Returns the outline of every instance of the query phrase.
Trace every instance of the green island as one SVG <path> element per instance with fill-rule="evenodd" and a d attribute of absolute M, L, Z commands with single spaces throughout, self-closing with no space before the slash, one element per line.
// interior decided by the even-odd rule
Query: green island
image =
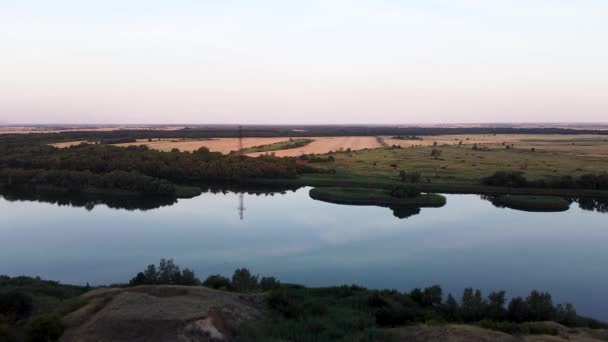
<path fill-rule="evenodd" d="M 422 341 L 443 335 L 442 340 L 511 341 L 524 337 L 541 340 L 563 338 L 574 341 L 592 341 L 608 335 L 608 324 L 578 314 L 571 304 L 555 304 L 550 293 L 534 290 L 524 297 L 508 298 L 505 291 L 497 290 L 484 295 L 480 289 L 466 288 L 458 297 L 446 292 L 438 285 L 404 291 L 384 289 L 371 289 L 355 285 L 349 285 L 313 288 L 295 284 L 283 283 L 274 277 L 257 275 L 245 268 L 238 268 L 230 278 L 220 274 L 213 274 L 201 281 L 190 268 L 181 268 L 171 260 L 162 259 L 158 265 L 150 264 L 127 283 L 105 286 L 78 286 L 24 276 L 0 276 L 0 342 L 34 341 L 114 341 L 136 336 L 139 340 L 154 341 L 174 340 L 179 336 L 193 342 L 203 337 L 219 341 L 395 341 Z"/>
<path fill-rule="evenodd" d="M 279 142 L 271 144 L 260 145 L 242 149 L 237 153 L 247 154 L 251 153 L 264 152 L 268 152 L 275 151 L 292 149 L 299 148 L 307 145 L 313 142 L 313 139 L 297 139 L 291 138 L 288 140 Z"/>
<path fill-rule="evenodd" d="M 440 207 L 446 204 L 446 197 L 436 194 L 422 194 L 415 190 L 404 189 L 403 187 L 397 187 L 391 191 L 380 189 L 350 188 L 343 187 L 318 187 L 310 190 L 309 194 L 311 198 L 322 201 L 340 204 L 359 205 L 369 205 L 393 207 Z M 404 196 L 403 193 L 408 191 L 413 192 Z"/>

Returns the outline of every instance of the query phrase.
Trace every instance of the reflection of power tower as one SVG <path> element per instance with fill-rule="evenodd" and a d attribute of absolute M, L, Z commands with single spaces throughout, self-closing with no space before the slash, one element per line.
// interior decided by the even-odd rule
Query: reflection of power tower
<path fill-rule="evenodd" d="M 239 167 L 243 167 L 241 161 L 243 157 L 242 153 L 243 149 L 243 135 L 242 126 L 238 125 L 238 155 Z M 244 212 L 245 208 L 244 203 L 244 193 L 242 192 L 240 193 L 239 194 L 239 207 L 238 205 L 239 216 L 240 220 L 243 220 L 244 216 Z"/>
<path fill-rule="evenodd" d="M 244 209 L 245 211 L 244 202 L 244 193 L 240 192 L 242 193 L 239 193 L 239 208 L 238 206 L 240 220 L 243 220 L 244 216 Z"/>

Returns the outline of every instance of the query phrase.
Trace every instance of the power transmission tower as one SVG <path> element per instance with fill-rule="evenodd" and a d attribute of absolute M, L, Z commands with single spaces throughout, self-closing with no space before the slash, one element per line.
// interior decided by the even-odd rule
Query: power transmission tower
<path fill-rule="evenodd" d="M 238 125 L 238 150 L 237 154 L 238 154 L 239 167 L 242 167 L 242 163 L 241 163 L 243 156 L 242 157 L 243 145 L 243 135 L 242 126 Z M 240 191 L 239 196 L 239 205 L 237 209 L 238 209 L 239 215 L 240 220 L 243 220 L 244 216 L 245 207 L 244 204 L 244 193 Z"/>

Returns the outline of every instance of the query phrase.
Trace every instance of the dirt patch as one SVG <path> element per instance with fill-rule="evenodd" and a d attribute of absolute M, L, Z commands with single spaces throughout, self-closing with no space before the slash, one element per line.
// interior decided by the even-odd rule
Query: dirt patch
<path fill-rule="evenodd" d="M 128 289 L 108 289 L 92 292 L 82 297 L 90 302 L 64 319 L 67 329 L 61 341 L 65 342 L 96 341 L 103 342 L 120 341 L 163 341 L 220 341 L 230 339 L 235 333 L 237 328 L 242 322 L 262 318 L 265 311 L 263 301 L 255 295 L 242 295 L 199 287 L 163 286 L 142 286 Z"/>
<path fill-rule="evenodd" d="M 484 329 L 473 325 L 459 325 L 455 324 L 443 325 L 419 325 L 390 329 L 386 331 L 390 337 L 390 341 L 427 342 L 512 342 L 520 341 L 531 342 L 546 342 L 550 341 L 561 342 L 595 342 L 606 341 L 605 336 L 606 330 L 576 329 L 571 329 L 553 322 L 543 322 L 556 328 L 558 335 L 537 335 L 515 336 L 496 331 Z"/>

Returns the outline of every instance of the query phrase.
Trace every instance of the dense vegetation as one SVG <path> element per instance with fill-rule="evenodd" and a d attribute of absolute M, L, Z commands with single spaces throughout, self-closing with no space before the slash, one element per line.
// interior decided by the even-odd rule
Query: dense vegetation
<path fill-rule="evenodd" d="M 481 291 L 470 288 L 465 289 L 459 302 L 449 293 L 445 298 L 441 288 L 437 285 L 424 289 L 415 289 L 406 293 L 393 290 L 372 290 L 353 285 L 347 286 L 320 288 L 307 288 L 300 286 L 286 285 L 268 294 L 268 303 L 275 313 L 274 317 L 266 321 L 253 323 L 243 328 L 240 341 L 252 341 L 267 339 L 298 341 L 347 341 L 358 340 L 365 341 L 388 340 L 387 331 L 381 328 L 397 327 L 417 323 L 429 323 L 433 324 L 454 323 L 476 324 L 485 328 L 503 331 L 512 334 L 556 334 L 556 329 L 539 322 L 546 321 L 554 321 L 570 327 L 605 328 L 605 324 L 594 320 L 579 316 L 572 305 L 554 305 L 550 294 L 536 291 L 532 291 L 526 298 L 516 297 L 507 303 L 505 291 L 492 292 L 485 298 Z"/>
<path fill-rule="evenodd" d="M 244 153 L 267 152 L 281 150 L 292 149 L 302 147 L 307 145 L 315 141 L 311 139 L 296 139 L 290 138 L 289 140 L 275 143 L 256 146 L 251 147 L 240 150 L 238 153 Z"/>
<path fill-rule="evenodd" d="M 54 191 L 58 188 L 71 192 L 103 192 L 107 190 L 132 192 L 137 194 L 186 197 L 196 195 L 201 192 L 174 184 L 194 184 L 198 185 L 244 183 L 248 180 L 261 178 L 272 179 L 280 178 L 285 179 L 296 177 L 299 172 L 311 171 L 305 166 L 299 165 L 294 158 L 277 158 L 270 156 L 262 156 L 255 158 L 240 156 L 226 156 L 202 148 L 192 153 L 175 151 L 163 152 L 148 149 L 144 146 L 123 148 L 100 144 L 84 144 L 62 149 L 46 145 L 28 144 L 22 145 L 0 144 L 0 186 L 11 188 L 28 187 L 41 192 Z"/>
<path fill-rule="evenodd" d="M 29 341 L 33 342 L 44 341 L 56 341 L 61 335 L 64 329 L 60 317 L 64 314 L 76 308 L 81 304 L 76 297 L 87 291 L 87 287 L 64 285 L 57 282 L 22 276 L 16 277 L 0 276 L 0 342 Z"/>
<path fill-rule="evenodd" d="M 523 172 L 517 171 L 499 171 L 481 181 L 486 185 L 520 188 L 548 188 L 571 189 L 581 189 L 604 190 L 608 190 L 608 173 L 590 174 L 585 174 L 578 177 L 566 176 L 546 178 L 544 179 L 528 179 Z"/>
<path fill-rule="evenodd" d="M 220 290 L 247 293 L 257 292 L 264 297 L 271 311 L 265 320 L 250 322 L 240 328 L 236 338 L 240 341 L 278 340 L 301 341 L 370 341 L 383 340 L 390 331 L 384 329 L 419 323 L 435 324 L 454 323 L 475 324 L 488 329 L 498 330 L 512 334 L 558 334 L 554 327 L 540 323 L 544 321 L 552 321 L 571 327 L 608 328 L 605 323 L 578 315 L 572 304 L 555 305 L 550 294 L 533 290 L 526 298 L 516 297 L 507 300 L 505 291 L 494 291 L 483 297 L 482 291 L 471 288 L 465 289 L 459 301 L 450 294 L 445 295 L 441 287 L 436 285 L 423 289 L 414 289 L 408 292 L 393 290 L 374 290 L 354 285 L 317 288 L 308 288 L 299 285 L 283 284 L 273 277 L 261 277 L 244 268 L 236 269 L 231 278 L 216 274 L 211 275 L 201 282 L 192 271 L 186 268 L 182 269 L 171 260 L 162 259 L 158 266 L 152 264 L 135 276 L 127 286 L 148 285 L 173 285 L 204 286 Z M 61 318 L 86 304 L 79 296 L 91 288 L 66 285 L 37 278 L 0 276 L 0 341 L 6 342 L 29 341 L 57 341 L 64 329 Z"/>
<path fill-rule="evenodd" d="M 488 329 L 498 330 L 511 334 L 558 334 L 554 327 L 535 322 L 552 321 L 571 327 L 608 328 L 608 324 L 578 315 L 572 304 L 554 304 L 551 294 L 534 290 L 526 298 L 516 297 L 507 300 L 506 291 L 494 291 L 484 297 L 481 290 L 470 288 L 464 290 L 459 300 L 450 294 L 446 296 L 439 284 L 422 289 L 416 288 L 408 292 L 401 292 L 394 290 L 373 290 L 354 285 L 317 288 L 308 288 L 299 285 L 283 284 L 273 277 L 261 277 L 253 274 L 245 267 L 234 271 L 231 279 L 218 274 L 212 275 L 201 283 L 190 270 L 190 280 L 186 285 L 201 285 L 219 290 L 242 292 L 267 292 L 267 303 L 274 313 L 267 320 L 255 322 L 242 327 L 238 341 L 255 341 L 269 339 L 296 341 L 343 341 L 366 337 L 362 340 L 375 340 L 383 335 L 383 328 L 400 326 L 417 323 L 458 323 L 475 324 Z M 182 284 L 183 274 L 173 261 L 162 259 L 156 272 L 155 265 L 149 265 L 146 271 L 138 274 L 129 285 L 139 285 L 134 279 L 156 279 L 145 284 Z"/>

